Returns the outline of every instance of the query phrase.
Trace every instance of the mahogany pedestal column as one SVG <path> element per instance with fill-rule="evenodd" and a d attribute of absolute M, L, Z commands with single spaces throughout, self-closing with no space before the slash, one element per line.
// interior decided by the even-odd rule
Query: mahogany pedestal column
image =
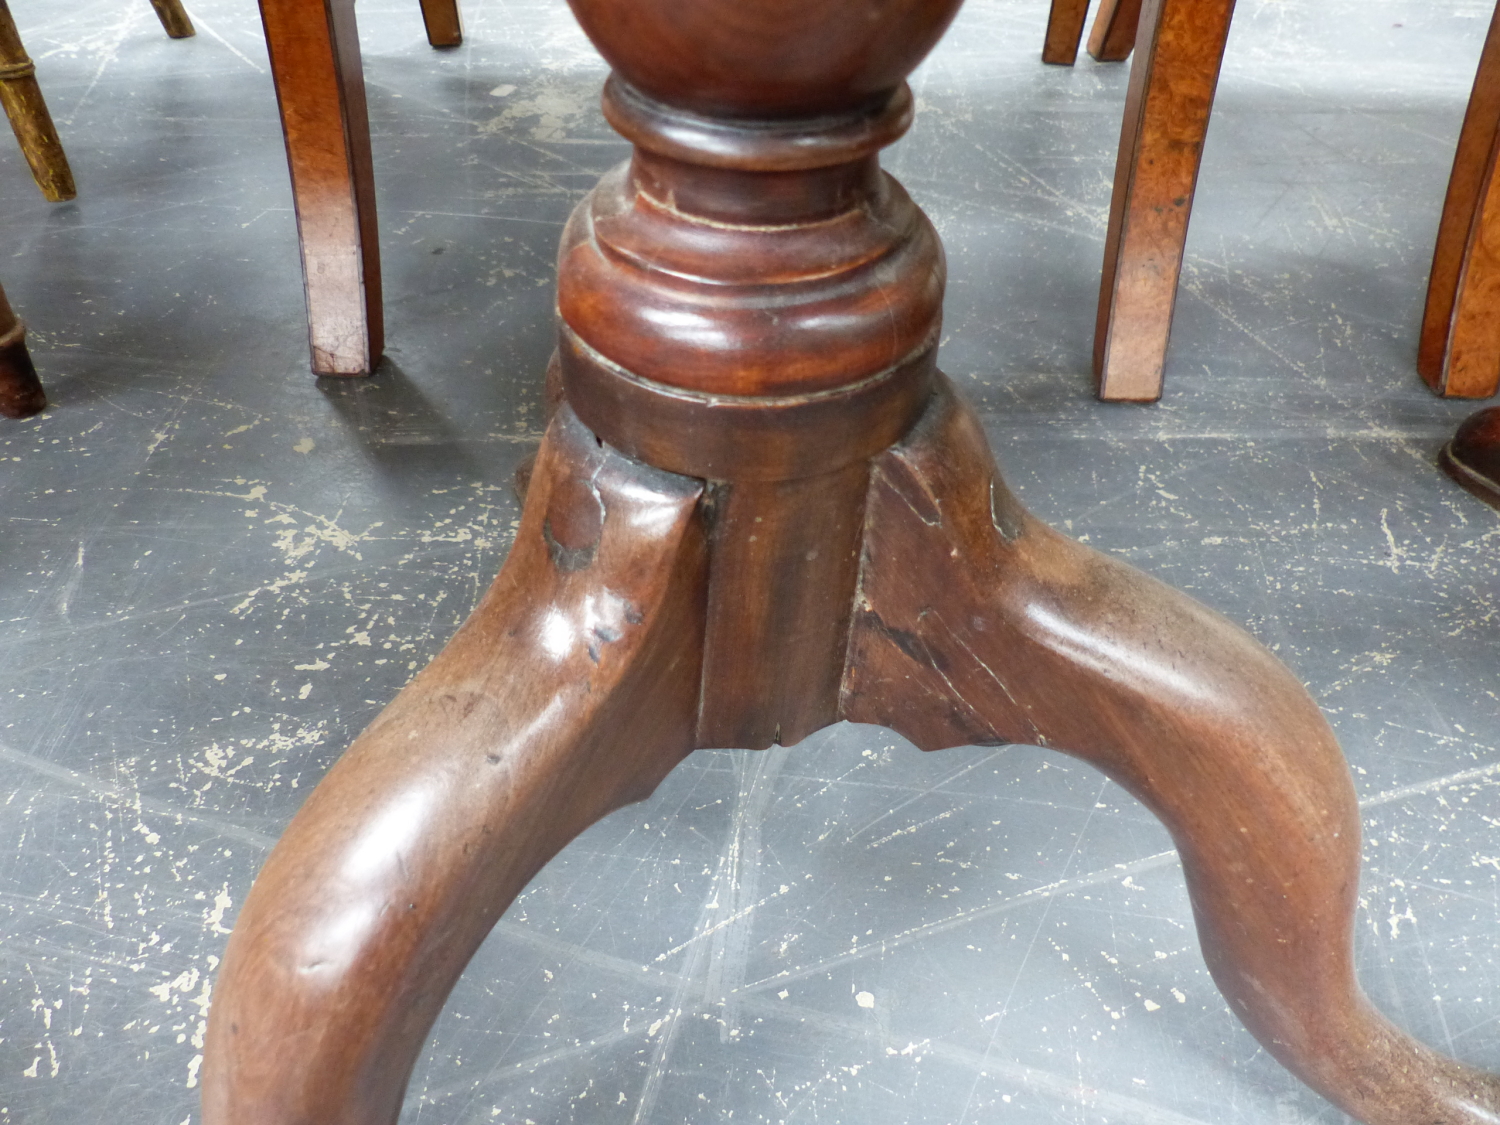
<path fill-rule="evenodd" d="M 392 1125 L 423 1039 L 470 955 L 524 884 L 588 823 L 645 795 L 694 748 L 787 745 L 838 719 L 887 724 L 925 749 L 1019 741 L 1053 747 L 1097 765 L 1161 816 L 1179 846 L 1208 964 L 1231 1004 L 1269 1051 L 1341 1107 L 1373 1125 L 1480 1125 L 1500 1119 L 1500 1082 L 1416 1044 L 1372 1009 L 1353 978 L 1351 929 L 1357 888 L 1359 821 L 1351 779 L 1332 734 L 1303 688 L 1255 640 L 1189 599 L 1035 521 L 1001 481 L 976 419 L 934 367 L 945 269 L 936 232 L 876 158 L 908 126 L 912 99 L 903 79 L 942 33 L 959 0 L 572 0 L 584 28 L 613 66 L 604 109 L 636 151 L 579 206 L 564 234 L 559 267 L 559 405 L 539 452 L 513 551 L 493 586 L 453 640 L 351 747 L 298 813 L 244 902 L 215 991 L 203 1069 L 205 1125 Z"/>

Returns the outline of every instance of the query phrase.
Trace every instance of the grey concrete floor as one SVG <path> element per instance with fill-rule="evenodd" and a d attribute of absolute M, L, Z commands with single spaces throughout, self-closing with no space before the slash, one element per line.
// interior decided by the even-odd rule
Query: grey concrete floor
<path fill-rule="evenodd" d="M 14 0 L 78 178 L 77 202 L 47 206 L 14 151 L 0 151 L 0 277 L 23 316 L 54 405 L 38 419 L 0 424 L 0 1122 L 194 1123 L 204 1019 L 225 937 L 267 848 L 333 759 L 459 624 L 503 559 L 518 516 L 508 479 L 539 439 L 539 380 L 549 351 L 554 249 L 565 214 L 625 149 L 596 111 L 603 69 L 559 0 L 467 0 L 468 44 L 440 54 L 424 44 L 415 0 L 361 0 L 388 302 L 389 362 L 369 382 L 316 382 L 308 376 L 295 231 L 263 41 L 250 0 L 195 0 L 196 40 L 167 41 L 144 0 Z M 1163 402 L 1148 408 L 1096 404 L 1088 373 L 1094 303 L 1126 67 L 1039 65 L 1046 0 L 973 0 L 913 83 L 921 111 L 886 163 L 934 218 L 951 255 L 943 364 L 978 405 L 1013 486 L 1040 515 L 1242 621 L 1307 683 L 1341 736 L 1366 813 L 1358 963 L 1370 994 L 1402 1026 L 1465 1060 L 1500 1069 L 1500 678 L 1500 519 L 1433 469 L 1433 453 L 1472 404 L 1433 399 L 1414 375 L 1415 336 L 1439 204 L 1489 10 L 1486 0 L 1242 0 L 1207 149 Z M 529 887 L 467 970 L 416 1069 L 402 1122 L 1094 1123 L 1280 1125 L 1348 1120 L 1290 1077 L 1236 1023 L 1203 968 L 1177 861 L 1164 832 L 1138 804 L 1086 766 L 1032 747 L 920 753 L 880 729 L 838 726 L 785 750 L 696 753 L 653 796 L 584 834 Z"/>

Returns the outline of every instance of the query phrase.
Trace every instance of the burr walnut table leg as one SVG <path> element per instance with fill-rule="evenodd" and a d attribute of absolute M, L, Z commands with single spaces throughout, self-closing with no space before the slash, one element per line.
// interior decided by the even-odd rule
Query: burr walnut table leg
<path fill-rule="evenodd" d="M 965 744 L 1033 743 L 1067 752 L 1098 766 L 1161 817 L 1179 848 L 1209 970 L 1238 1015 L 1272 1054 L 1316 1090 L 1369 1125 L 1481 1125 L 1500 1115 L 1500 1080 L 1438 1055 L 1400 1032 L 1370 1007 L 1352 969 L 1352 928 L 1358 882 L 1359 822 L 1352 782 L 1336 742 L 1309 695 L 1269 652 L 1223 618 L 1129 567 L 1062 536 L 1026 513 L 1000 480 L 973 414 L 945 395 L 910 438 L 874 462 L 861 587 L 844 688 L 843 717 L 893 727 L 925 750 Z"/>
<path fill-rule="evenodd" d="M 1431 273 L 1418 353 L 1418 371 L 1433 390 L 1443 395 L 1457 397 L 1488 397 L 1500 390 L 1500 177 L 1495 172 L 1500 155 L 1500 9 L 1499 5 L 1491 22 L 1462 129 L 1442 214 Z"/>
<path fill-rule="evenodd" d="M 1082 39 L 1089 4 L 1088 0 L 1052 0 L 1050 8 L 1041 61 L 1049 64 L 1070 66 L 1075 63 L 1079 45 Z"/>
<path fill-rule="evenodd" d="M 25 50 L 5 0 L 0 0 L 0 100 L 38 187 L 49 201 L 58 202 L 75 198 L 76 191 L 70 167 L 35 77 L 35 67 Z"/>
<path fill-rule="evenodd" d="M 1094 346 L 1094 367 L 1100 399 L 1151 402 L 1160 397 L 1169 332 L 1200 159 L 1233 8 L 1233 0 L 1144 0 L 1140 13 L 1139 44 L 1132 65 L 1111 203 Z"/>
<path fill-rule="evenodd" d="M 25 343 L 25 326 L 12 310 L 2 288 L 0 290 L 0 416 L 16 419 L 36 414 L 46 408 L 47 401 Z"/>
<path fill-rule="evenodd" d="M 313 373 L 320 375 L 368 375 L 382 353 L 384 341 L 378 242 L 368 120 L 353 0 L 261 0 L 260 6 L 284 132 L 301 248 Z"/>
<path fill-rule="evenodd" d="M 565 407 L 548 430 L 513 551 L 488 594 L 453 640 L 353 745 L 298 814 L 265 866 L 239 917 L 215 991 L 203 1076 L 205 1121 L 219 1125 L 392 1125 L 415 1057 L 453 982 L 497 918 L 537 870 L 576 834 L 611 810 L 646 796 L 694 744 L 706 585 L 704 534 L 695 515 L 702 483 L 651 469 L 600 446 Z"/>

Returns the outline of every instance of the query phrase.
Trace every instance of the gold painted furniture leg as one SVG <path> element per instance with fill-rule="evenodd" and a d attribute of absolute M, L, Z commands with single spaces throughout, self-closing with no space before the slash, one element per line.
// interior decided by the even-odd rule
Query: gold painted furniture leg
<path fill-rule="evenodd" d="M 436 48 L 460 46 L 464 38 L 458 0 L 421 0 L 421 8 L 425 29 L 429 44 Z"/>
<path fill-rule="evenodd" d="M 368 120 L 353 0 L 261 0 L 260 4 L 285 139 L 301 248 L 313 372 L 318 375 L 355 376 L 370 374 L 384 347 L 378 238 Z"/>
<path fill-rule="evenodd" d="M 76 192 L 73 177 L 50 115 L 36 80 L 34 64 L 26 54 L 6 1 L 0 0 L 0 100 L 38 187 L 49 201 L 58 202 L 75 198 Z"/>
<path fill-rule="evenodd" d="M 13 311 L 2 289 L 0 289 L 0 416 L 15 419 L 31 416 L 45 409 L 47 401 L 25 343 L 25 326 Z"/>
<path fill-rule="evenodd" d="M 1042 56 L 1042 61 L 1049 64 L 1070 66 L 1074 65 L 1079 45 L 1082 39 L 1089 4 L 1089 0 L 1051 0 Z"/>
<path fill-rule="evenodd" d="M 1491 22 L 1461 132 L 1437 238 L 1419 346 L 1418 371 L 1436 393 L 1454 397 L 1488 397 L 1500 390 L 1500 177 L 1495 173 L 1500 154 L 1500 10 L 1498 6 Z"/>
<path fill-rule="evenodd" d="M 1135 44 L 1140 18 L 1142 0 L 1102 0 L 1091 29 L 1087 47 L 1088 52 L 1096 61 L 1122 61 L 1128 58 Z"/>
<path fill-rule="evenodd" d="M 195 30 L 189 17 L 180 0 L 151 0 L 152 5 L 166 33 L 173 38 L 186 38 L 195 36 Z"/>
<path fill-rule="evenodd" d="M 247 896 L 215 987 L 203 1065 L 204 1125 L 394 1125 L 415 1057 L 464 964 L 520 888 L 583 827 L 650 790 L 692 748 L 786 746 L 837 720 L 884 723 L 926 748 L 1017 741 L 1051 746 L 1093 762 L 1154 810 L 1178 842 L 1209 967 L 1239 1016 L 1277 1059 L 1367 1125 L 1496 1125 L 1500 1082 L 1420 1046 L 1373 1011 L 1354 980 L 1351 940 L 1360 829 L 1350 777 L 1331 733 L 1308 695 L 1262 646 L 1194 601 L 1037 523 L 1004 488 L 976 421 L 935 367 L 945 267 L 934 228 L 877 159 L 911 122 L 910 73 L 950 21 L 959 0 L 801 0 L 794 13 L 776 0 L 573 0 L 574 14 L 616 69 L 604 88 L 604 114 L 635 148 L 574 210 L 560 245 L 554 382 L 562 392 L 530 480 L 517 541 L 495 584 L 455 638 L 356 741 L 299 812 Z"/>
<path fill-rule="evenodd" d="M 1141 45 L 1133 60 L 1111 202 L 1094 345 L 1094 369 L 1100 399 L 1145 402 L 1160 398 L 1170 326 L 1203 144 L 1233 8 L 1233 0 L 1143 0 L 1138 39 Z"/>

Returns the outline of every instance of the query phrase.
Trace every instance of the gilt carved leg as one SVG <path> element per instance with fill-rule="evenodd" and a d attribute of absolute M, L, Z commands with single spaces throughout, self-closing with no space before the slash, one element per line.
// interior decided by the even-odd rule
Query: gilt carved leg
<path fill-rule="evenodd" d="M 844 686 L 843 717 L 892 727 L 926 750 L 969 744 L 1028 743 L 1055 748 L 1094 764 L 1147 805 L 1166 825 L 1179 849 L 1208 967 L 1236 1013 L 1269 1051 L 1304 1081 L 1368 1125 L 1479 1125 L 1500 1120 L 1500 1080 L 1434 1053 L 1389 1024 L 1366 1000 L 1353 974 L 1352 931 L 1359 867 L 1359 822 L 1353 784 L 1336 741 L 1307 692 L 1271 654 L 1230 622 L 1152 579 L 1058 534 L 1026 513 L 996 472 L 975 417 L 945 392 L 912 435 L 874 463 L 859 598 Z"/>
<path fill-rule="evenodd" d="M 1500 9 L 1497 5 L 1482 54 L 1460 136 L 1438 232 L 1418 352 L 1418 371 L 1436 393 L 1454 397 L 1488 397 L 1500 390 L 1500 177 L 1495 170 L 1500 159 Z"/>
<path fill-rule="evenodd" d="M 204 1120 L 211 1125 L 386 1125 L 395 1122 L 411 1068 L 430 1026 L 463 967 L 503 910 L 546 861 L 584 828 L 614 809 L 645 797 L 694 744 L 706 587 L 704 534 L 696 515 L 702 484 L 629 461 L 598 442 L 564 408 L 548 430 L 513 551 L 488 594 L 455 638 L 351 747 L 299 813 L 265 865 L 239 917 L 215 991 L 204 1064 Z"/>

